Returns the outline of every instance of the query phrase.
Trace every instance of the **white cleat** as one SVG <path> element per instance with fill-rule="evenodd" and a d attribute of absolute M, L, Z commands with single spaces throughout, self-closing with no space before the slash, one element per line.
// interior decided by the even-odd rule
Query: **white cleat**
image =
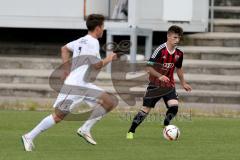
<path fill-rule="evenodd" d="M 25 151 L 32 151 L 35 147 L 32 141 L 33 140 L 31 140 L 25 137 L 27 136 L 24 135 L 21 137 L 22 141 L 22 142 L 24 146 Z"/>
<path fill-rule="evenodd" d="M 94 145 L 98 144 L 96 142 L 92 137 L 89 131 L 87 134 L 87 132 L 83 132 L 81 129 L 81 128 L 77 130 L 77 134 L 81 137 L 83 138 L 89 143 L 93 145 Z"/>

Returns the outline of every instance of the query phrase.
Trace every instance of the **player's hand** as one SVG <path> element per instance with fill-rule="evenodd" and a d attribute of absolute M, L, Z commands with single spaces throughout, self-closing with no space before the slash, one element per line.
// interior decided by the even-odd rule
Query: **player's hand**
<path fill-rule="evenodd" d="M 165 83 L 170 81 L 168 77 L 164 75 L 161 75 L 159 78 L 160 81 L 165 82 Z"/>
<path fill-rule="evenodd" d="M 189 84 L 185 83 L 181 84 L 184 89 L 188 92 L 191 92 L 192 88 Z"/>
<path fill-rule="evenodd" d="M 117 59 L 117 54 L 112 52 L 113 53 L 111 53 L 106 56 L 107 57 L 103 59 L 102 62 L 102 66 L 104 66 L 111 62 L 112 62 L 112 61 Z"/>
<path fill-rule="evenodd" d="M 116 53 L 112 52 L 112 53 L 108 55 L 110 60 L 110 61 L 117 60 L 117 58 L 118 58 Z"/>

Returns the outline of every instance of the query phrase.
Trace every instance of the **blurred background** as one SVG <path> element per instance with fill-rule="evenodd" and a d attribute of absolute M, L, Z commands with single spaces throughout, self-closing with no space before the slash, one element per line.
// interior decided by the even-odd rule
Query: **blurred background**
<path fill-rule="evenodd" d="M 62 0 L 20 0 L 7 0 L 9 1 L 0 0 L 0 109 L 51 110 L 51 107 L 57 94 L 49 85 L 49 77 L 54 70 L 61 64 L 60 47 L 71 41 L 87 34 L 85 23 L 85 18 L 90 14 L 94 13 L 103 14 L 106 18 L 104 37 L 100 41 L 101 46 L 110 42 L 114 42 L 118 43 L 124 40 L 130 40 L 133 45 L 129 48 L 128 57 L 130 63 L 144 63 L 157 46 L 166 41 L 166 32 L 169 26 L 174 25 L 180 25 L 184 30 L 184 37 L 180 47 L 185 52 L 183 65 L 185 73 L 185 79 L 192 85 L 193 89 L 192 93 L 187 93 L 180 88 L 176 77 L 178 91 L 180 98 L 180 104 L 183 110 L 190 110 L 196 113 L 210 114 L 239 115 L 240 109 L 240 0 L 234 0 L 123 0 L 70 0 L 66 1 Z M 95 82 L 99 86 L 117 95 L 112 83 L 110 72 L 110 65 L 107 69 L 102 71 Z M 126 97 L 130 94 L 135 94 L 137 103 L 135 107 L 140 107 L 142 102 L 137 92 L 132 93 L 130 92 L 117 93 Z M 120 98 L 120 107 L 127 109 L 131 108 Z M 137 86 L 136 90 L 142 93 L 145 89 L 144 86 Z M 102 57 L 106 56 L 107 52 L 101 48 L 101 53 Z M 119 81 L 119 87 L 125 85 Z"/>

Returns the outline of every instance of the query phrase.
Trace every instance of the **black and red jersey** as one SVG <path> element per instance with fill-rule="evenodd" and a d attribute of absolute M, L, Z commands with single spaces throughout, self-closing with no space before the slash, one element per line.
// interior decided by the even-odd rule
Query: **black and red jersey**
<path fill-rule="evenodd" d="M 166 76 L 170 79 L 170 83 L 167 84 L 160 81 L 159 78 L 151 75 L 149 77 L 150 84 L 161 86 L 173 87 L 175 86 L 174 77 L 174 73 L 175 67 L 180 68 L 182 67 L 183 56 L 183 52 L 177 48 L 176 48 L 174 52 L 170 53 L 170 52 L 167 48 L 166 42 L 157 48 L 151 56 L 148 62 L 148 65 L 152 66 L 155 70 L 161 74 Z"/>

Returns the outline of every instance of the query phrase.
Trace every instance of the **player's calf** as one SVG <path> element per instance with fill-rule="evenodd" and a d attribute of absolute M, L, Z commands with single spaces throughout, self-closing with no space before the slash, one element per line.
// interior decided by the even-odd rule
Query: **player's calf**
<path fill-rule="evenodd" d="M 167 111 L 166 114 L 164 121 L 164 126 L 165 126 L 169 125 L 171 120 L 177 115 L 178 109 L 178 105 L 172 105 L 174 106 L 169 106 Z"/>
<path fill-rule="evenodd" d="M 128 132 L 135 133 L 136 128 L 142 123 L 147 116 L 150 111 L 150 107 L 148 111 L 149 112 L 145 112 L 143 109 L 139 111 L 135 117 L 134 118 L 132 122 L 132 124 Z"/>

